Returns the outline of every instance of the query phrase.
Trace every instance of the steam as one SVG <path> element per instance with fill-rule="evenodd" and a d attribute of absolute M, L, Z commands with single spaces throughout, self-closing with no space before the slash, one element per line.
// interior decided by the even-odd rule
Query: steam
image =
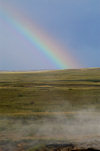
<path fill-rule="evenodd" d="M 31 146 L 37 143 L 38 143 L 39 140 L 44 140 L 42 141 L 48 140 L 48 142 L 59 141 L 59 140 L 67 142 L 72 142 L 80 146 L 88 146 L 98 148 L 100 149 L 100 113 L 95 111 L 95 109 L 86 109 L 88 110 L 83 110 L 79 111 L 74 114 L 70 115 L 70 114 L 59 113 L 61 114 L 55 114 L 48 117 L 36 117 L 38 118 L 33 117 L 30 119 L 26 118 L 26 119 L 2 118 L 0 120 L 0 140 L 11 140 L 15 142 L 15 141 L 28 140 L 32 140 Z M 14 145 L 13 145 L 9 143 L 6 146 L 6 147 L 11 149 L 8 150 L 13 151 L 14 149 Z"/>

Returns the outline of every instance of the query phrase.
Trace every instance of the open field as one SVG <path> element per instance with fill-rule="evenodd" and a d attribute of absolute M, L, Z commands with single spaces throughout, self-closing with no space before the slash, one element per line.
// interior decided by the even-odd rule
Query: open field
<path fill-rule="evenodd" d="M 96 147 L 99 148 L 100 140 L 100 126 L 99 128 L 100 122 L 100 68 L 95 68 L 91 69 L 77 69 L 57 71 L 25 72 L 0 72 L 0 147 L 1 151 L 27 151 L 34 146 L 44 143 L 61 142 L 61 141 L 66 142 L 72 142 L 76 143 L 79 142 L 87 144 L 87 140 L 91 140 L 92 143 L 95 139 L 96 144 L 97 143 Z"/>

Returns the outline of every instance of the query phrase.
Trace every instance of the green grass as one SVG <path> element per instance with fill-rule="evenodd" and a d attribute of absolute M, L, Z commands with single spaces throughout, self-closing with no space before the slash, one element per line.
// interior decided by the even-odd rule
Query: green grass
<path fill-rule="evenodd" d="M 10 73 L 6 72 L 6 73 L 1 72 L 0 75 L 0 114 L 10 114 L 21 113 L 25 114 L 35 112 L 43 112 L 48 111 L 52 112 L 57 111 L 64 111 L 62 112 L 70 111 L 74 111 L 86 108 L 89 106 L 94 107 L 97 109 L 100 109 L 100 70 L 99 68 L 97 69 L 90 69 L 68 70 L 57 71 L 37 72 L 30 72 Z"/>

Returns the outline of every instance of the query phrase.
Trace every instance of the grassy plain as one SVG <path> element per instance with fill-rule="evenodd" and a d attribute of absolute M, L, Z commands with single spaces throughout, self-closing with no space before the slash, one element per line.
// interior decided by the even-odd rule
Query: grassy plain
<path fill-rule="evenodd" d="M 0 114 L 9 114 L 13 115 L 30 114 L 34 114 L 34 112 L 60 112 L 58 111 L 65 112 L 73 112 L 77 110 L 80 110 L 80 108 L 86 108 L 92 106 L 97 108 L 98 110 L 100 107 L 100 103 L 99 105 L 100 97 L 100 69 L 82 69 L 78 70 L 64 70 L 60 71 L 34 72 L 28 72 L 18 73 L 14 72 L 14 73 L 1 72 L 0 75 Z"/>
<path fill-rule="evenodd" d="M 0 72 L 0 138 L 1 148 L 5 149 L 4 144 L 10 144 L 7 150 L 11 151 L 11 147 L 16 145 L 16 151 L 18 146 L 19 150 L 21 150 L 21 148 L 28 149 L 28 141 L 37 140 L 46 140 L 47 142 L 48 135 L 43 136 L 44 133 L 42 131 L 41 138 L 37 133 L 40 125 L 46 121 L 50 120 L 55 121 L 55 117 L 64 114 L 64 119 L 67 115 L 67 119 L 73 118 L 73 115 L 83 110 L 87 112 L 89 111 L 93 112 L 98 113 L 100 112 L 100 68 L 93 68 L 89 69 L 76 69 L 52 71 L 31 72 Z M 20 145 L 20 139 L 23 142 Z M 54 140 L 58 137 L 52 138 Z M 46 129 L 49 124 L 46 125 Z M 27 147 L 24 147 L 26 143 Z M 15 143 L 17 140 L 17 144 Z M 49 138 L 50 134 L 49 132 Z M 59 119 L 58 122 L 59 124 Z M 29 125 L 29 130 L 28 128 Z M 23 129 L 24 126 L 24 131 Z"/>

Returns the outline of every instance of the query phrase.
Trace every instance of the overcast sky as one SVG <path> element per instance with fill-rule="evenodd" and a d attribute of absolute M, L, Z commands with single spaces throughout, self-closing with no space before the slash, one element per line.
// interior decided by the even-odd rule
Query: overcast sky
<path fill-rule="evenodd" d="M 100 0 L 0 0 L 0 8 L 2 8 L 4 4 L 5 5 L 9 6 L 8 5 L 14 9 L 19 10 L 18 13 L 21 13 L 21 15 L 27 16 L 29 20 L 34 22 L 44 31 L 52 38 L 67 49 L 69 48 L 70 52 L 78 62 L 80 67 L 100 67 Z M 19 39 L 19 33 L 15 34 L 16 30 L 14 27 L 10 27 L 10 24 L 8 23 L 3 19 L 1 13 L 0 16 L 0 70 L 28 70 L 51 69 L 57 69 L 57 68 L 52 61 L 47 58 L 43 54 L 39 54 L 35 51 L 37 53 L 33 53 L 32 49 L 35 49 L 35 46 L 31 47 L 31 46 L 27 40 L 25 41 L 21 39 Z"/>

